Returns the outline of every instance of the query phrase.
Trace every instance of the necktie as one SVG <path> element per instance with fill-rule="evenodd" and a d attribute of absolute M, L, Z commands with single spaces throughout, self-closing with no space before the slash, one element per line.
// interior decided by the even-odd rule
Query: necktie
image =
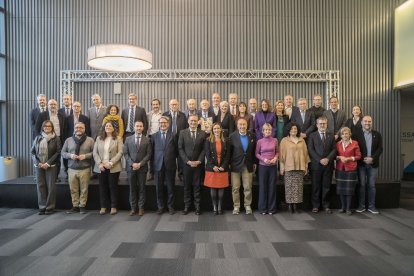
<path fill-rule="evenodd" d="M 322 133 L 322 142 L 324 147 L 325 147 L 326 139 L 325 133 Z"/>
<path fill-rule="evenodd" d="M 96 117 L 100 116 L 99 115 L 99 107 L 97 107 L 96 110 Z"/>
<path fill-rule="evenodd" d="M 173 113 L 173 117 L 172 130 L 172 131 L 175 135 L 177 131 L 176 119 L 176 115 L 177 114 Z"/>
<path fill-rule="evenodd" d="M 129 122 L 128 127 L 129 125 L 129 131 L 132 132 L 134 127 L 134 108 L 130 108 L 129 118 Z"/>
<path fill-rule="evenodd" d="M 66 108 L 66 117 L 70 116 L 70 109 L 68 108 Z"/>
<path fill-rule="evenodd" d="M 191 131 L 191 137 L 193 141 L 193 145 L 194 143 L 195 145 L 196 135 L 195 131 Z"/>
<path fill-rule="evenodd" d="M 232 110 L 232 115 L 235 115 L 235 107 L 233 105 Z"/>
<path fill-rule="evenodd" d="M 139 149 L 141 136 L 139 134 L 136 139 L 136 145 L 137 149 Z"/>
<path fill-rule="evenodd" d="M 161 138 L 163 149 L 165 146 L 165 141 L 166 139 L 165 132 L 161 132 L 162 136 L 161 134 Z"/>
<path fill-rule="evenodd" d="M 305 121 L 305 111 L 301 111 L 301 113 L 303 124 Z"/>

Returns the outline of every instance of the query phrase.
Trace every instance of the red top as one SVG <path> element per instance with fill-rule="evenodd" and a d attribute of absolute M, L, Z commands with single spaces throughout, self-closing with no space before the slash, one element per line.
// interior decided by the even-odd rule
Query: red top
<path fill-rule="evenodd" d="M 349 161 L 345 163 L 344 163 L 340 161 L 342 160 L 338 159 L 337 160 L 336 166 L 337 170 L 353 171 L 357 170 L 357 161 L 361 159 L 361 154 L 359 146 L 357 141 L 351 139 L 351 143 L 347 145 L 344 150 L 344 148 L 341 140 L 336 145 L 337 153 L 337 157 L 341 156 L 346 157 L 354 157 L 354 161 Z"/>
<path fill-rule="evenodd" d="M 221 163 L 221 142 L 219 139 L 217 142 L 217 139 L 215 143 L 216 147 L 217 161 L 220 167 Z"/>

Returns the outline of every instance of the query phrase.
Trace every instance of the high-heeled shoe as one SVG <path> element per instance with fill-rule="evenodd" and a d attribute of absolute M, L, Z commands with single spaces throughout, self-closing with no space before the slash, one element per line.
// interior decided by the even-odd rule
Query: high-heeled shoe
<path fill-rule="evenodd" d="M 101 208 L 99 212 L 100 215 L 102 215 L 106 214 L 106 208 Z"/>
<path fill-rule="evenodd" d="M 117 209 L 115 208 L 111 208 L 110 214 L 113 215 L 117 214 Z"/>

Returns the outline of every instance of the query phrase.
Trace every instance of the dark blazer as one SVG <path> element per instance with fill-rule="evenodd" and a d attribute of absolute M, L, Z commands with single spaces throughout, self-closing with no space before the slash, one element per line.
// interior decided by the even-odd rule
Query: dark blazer
<path fill-rule="evenodd" d="M 241 172 L 243 165 L 247 165 L 246 166 L 249 172 L 253 172 L 254 168 L 253 164 L 256 164 L 255 150 L 255 146 L 256 142 L 255 135 L 251 133 L 248 133 L 248 147 L 245 155 L 240 139 L 240 135 L 238 131 L 236 131 L 231 134 L 229 138 L 230 146 L 230 164 L 232 172 Z"/>
<path fill-rule="evenodd" d="M 40 113 L 36 121 L 35 127 L 36 131 L 37 136 L 38 135 L 40 134 L 42 130 L 41 129 L 42 123 L 47 120 L 50 120 L 49 111 L 45 111 Z M 60 130 L 61 134 L 60 132 L 61 145 L 62 144 L 64 143 L 65 127 L 65 117 L 61 115 L 63 114 L 57 113 L 58 118 L 59 122 Z"/>
<path fill-rule="evenodd" d="M 291 119 L 290 117 L 291 122 L 294 122 L 298 124 L 300 128 L 301 133 L 306 133 L 307 137 L 314 131 L 315 125 L 315 114 L 311 111 L 308 108 L 305 112 L 305 121 L 303 122 L 301 114 L 300 109 L 293 109 L 292 112 Z"/>
<path fill-rule="evenodd" d="M 220 121 L 221 117 L 221 111 L 220 111 L 217 117 L 217 122 L 221 124 L 224 134 L 225 137 L 228 137 L 235 131 L 236 127 L 234 117 L 228 111 L 225 115 L 222 121 Z"/>
<path fill-rule="evenodd" d="M 335 138 L 333 134 L 328 132 L 325 133 L 326 141 L 324 147 L 322 140 L 318 131 L 314 131 L 316 132 L 311 133 L 308 139 L 308 152 L 310 156 L 311 160 L 311 166 L 313 170 L 317 170 L 321 166 L 320 160 L 324 158 L 328 158 L 329 160 L 328 166 L 333 166 L 334 160 L 336 156 L 336 145 Z"/>
<path fill-rule="evenodd" d="M 30 113 L 30 118 L 32 134 L 32 140 L 34 140 L 35 139 L 37 135 L 36 126 L 35 127 L 36 123 L 38 117 L 41 112 L 39 107 L 35 107 L 37 108 L 32 109 Z M 47 107 L 45 110 L 47 111 Z"/>
<path fill-rule="evenodd" d="M 363 132 L 361 123 L 362 119 L 362 117 L 354 126 L 353 119 L 352 117 L 346 121 L 345 126 L 351 129 L 352 137 L 352 139 L 357 139 L 359 133 Z"/>
<path fill-rule="evenodd" d="M 178 143 L 177 135 L 173 135 L 169 130 L 166 135 L 165 147 L 163 147 L 161 135 L 160 130 L 151 136 L 152 152 L 152 158 L 154 171 L 161 171 L 164 163 L 166 169 L 171 170 L 176 170 L 176 160 L 178 153 L 177 145 Z"/>
<path fill-rule="evenodd" d="M 213 119 L 213 123 L 215 123 L 217 119 L 216 116 L 214 112 L 214 110 L 210 110 L 210 109 L 209 107 L 207 114 L 207 118 L 211 117 Z M 202 110 L 200 109 L 201 110 L 197 110 L 199 117 L 202 118 Z"/>
<path fill-rule="evenodd" d="M 178 148 L 179 154 L 182 160 L 185 164 L 189 161 L 199 161 L 203 164 L 204 163 L 205 155 L 204 143 L 205 143 L 206 134 L 204 131 L 197 129 L 196 134 L 196 139 L 194 143 L 191 137 L 191 132 L 189 128 L 181 131 L 179 137 L 178 144 Z"/>
<path fill-rule="evenodd" d="M 132 135 L 126 138 L 123 148 L 123 152 L 126 162 L 126 172 L 134 172 L 132 169 L 132 163 L 140 163 L 141 165 L 138 171 L 144 173 L 148 172 L 148 164 L 151 159 L 152 151 L 152 147 L 151 140 L 147 137 L 142 134 L 139 148 L 137 149 L 135 141 L 135 135 Z"/>
<path fill-rule="evenodd" d="M 188 123 L 186 117 L 184 113 L 180 111 L 177 111 L 176 121 L 177 129 L 176 134 L 179 135 L 180 131 L 184 129 L 188 128 Z M 169 131 L 172 131 L 172 124 L 173 126 L 171 111 L 168 111 L 163 113 L 163 116 L 168 116 L 170 120 L 169 127 Z"/>
<path fill-rule="evenodd" d="M 339 136 L 339 130 L 344 126 L 347 119 L 344 111 L 340 109 L 338 109 L 337 113 L 336 122 L 334 126 L 334 120 L 332 112 L 330 109 L 329 109 L 324 112 L 324 116 L 327 117 L 328 121 L 327 120 L 328 126 L 328 132 L 332 133 L 336 135 L 337 133 Z M 335 129 L 334 127 L 335 125 Z"/>
<path fill-rule="evenodd" d="M 283 137 L 285 137 L 289 135 L 289 134 L 286 127 L 290 122 L 289 116 L 287 115 L 283 115 L 283 120 L 284 124 L 283 127 Z M 278 119 L 277 115 L 275 115 L 275 119 L 273 127 L 275 130 L 275 135 L 277 139 L 278 127 Z M 282 141 L 278 141 L 279 144 Z"/>
<path fill-rule="evenodd" d="M 58 109 L 58 113 L 59 113 L 65 118 L 70 116 L 66 116 L 66 107 L 63 107 Z M 70 115 L 73 115 L 73 109 L 71 105 L 70 111 Z"/>
<path fill-rule="evenodd" d="M 372 130 L 372 138 L 371 157 L 373 158 L 373 162 L 372 167 L 377 168 L 379 165 L 379 158 L 381 155 L 383 151 L 382 138 L 382 136 L 378 131 Z M 359 165 L 364 165 L 363 159 L 368 156 L 367 155 L 367 149 L 365 137 L 363 131 L 359 132 L 356 138 L 358 142 L 361 152 L 361 160 L 359 160 Z"/>
<path fill-rule="evenodd" d="M 137 106 L 135 108 L 135 112 L 134 123 L 137 121 L 142 121 L 144 126 L 144 129 L 143 134 L 146 134 L 148 129 L 148 121 L 145 109 L 141 107 Z M 125 132 L 127 131 L 128 127 L 128 121 L 130 109 L 129 107 L 122 110 L 122 112 L 121 117 L 124 123 L 124 128 Z"/>
<path fill-rule="evenodd" d="M 205 170 L 208 171 L 213 171 L 214 166 L 216 166 L 221 167 L 226 171 L 228 171 L 229 165 L 229 161 L 230 157 L 229 152 L 230 149 L 228 140 L 222 141 L 221 142 L 221 149 L 220 166 L 219 166 L 217 156 L 216 148 L 216 144 L 215 142 L 211 142 L 207 139 L 206 138 L 205 145 L 206 165 Z"/>
<path fill-rule="evenodd" d="M 73 114 L 68 117 L 66 117 L 65 122 L 65 139 L 70 137 L 73 135 L 74 131 L 74 118 Z M 90 121 L 88 117 L 82 114 L 80 114 L 79 117 L 79 122 L 81 122 L 85 124 L 85 131 L 86 135 L 90 137 L 91 135 L 90 125 Z"/>
<path fill-rule="evenodd" d="M 210 112 L 213 114 L 215 114 L 213 106 L 210 106 L 208 110 Z M 219 115 L 220 109 L 219 107 L 218 113 Z"/>
<path fill-rule="evenodd" d="M 60 140 L 56 137 L 49 140 L 47 148 L 48 148 L 48 160 L 45 162 L 51 166 L 60 163 L 59 155 L 60 155 L 62 145 Z M 38 165 L 40 161 L 38 157 L 39 147 L 39 145 L 42 139 L 45 139 L 40 135 L 38 135 L 33 142 L 33 145 L 31 150 L 32 158 L 34 165 L 36 166 Z"/>

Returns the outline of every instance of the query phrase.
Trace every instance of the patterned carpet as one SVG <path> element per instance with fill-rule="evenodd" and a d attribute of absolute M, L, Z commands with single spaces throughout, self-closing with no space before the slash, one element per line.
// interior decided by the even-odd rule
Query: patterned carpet
<path fill-rule="evenodd" d="M 0 210 L 0 275 L 227 275 L 365 275 L 414 275 L 414 211 L 402 208 L 383 210 L 379 216 L 366 213 L 349 216 L 336 213 L 332 214 L 304 212 L 292 215 L 283 211 L 272 216 L 255 213 L 249 216 L 242 214 L 235 216 L 228 212 L 221 216 L 205 213 L 198 217 L 192 213 L 186 216 L 177 213 L 175 215 L 147 213 L 142 217 L 130 217 L 125 210 L 114 216 L 108 215 L 101 216 L 94 210 L 85 215 L 75 214 L 69 215 L 61 211 L 49 216 L 40 216 L 32 209 L 4 209 Z"/>

